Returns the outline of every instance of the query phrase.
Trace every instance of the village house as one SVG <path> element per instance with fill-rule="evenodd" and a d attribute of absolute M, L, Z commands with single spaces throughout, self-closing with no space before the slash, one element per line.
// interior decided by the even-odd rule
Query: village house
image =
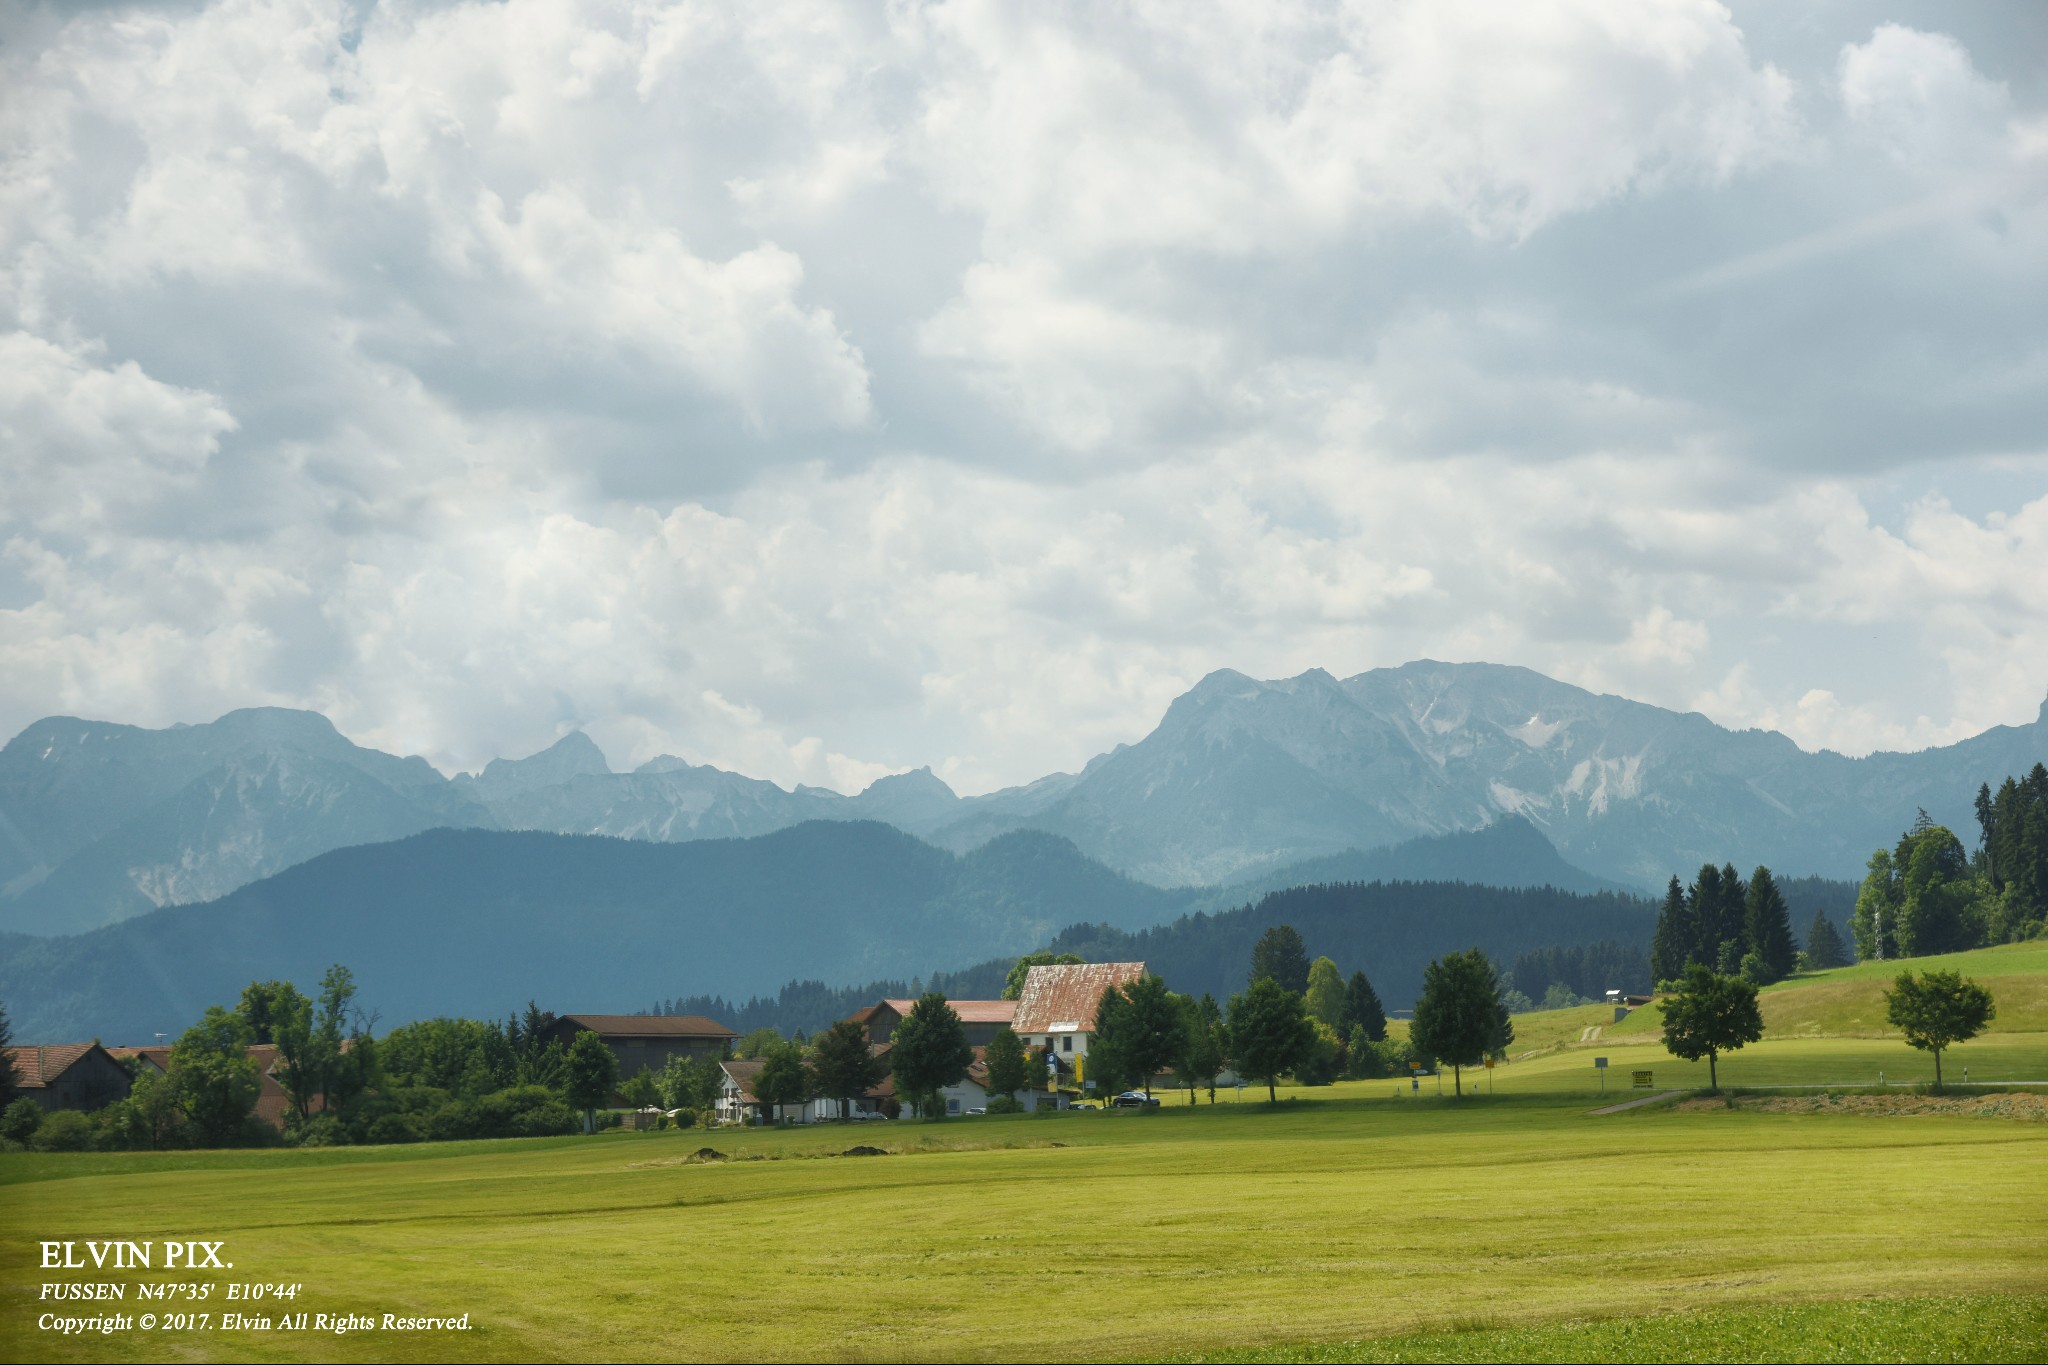
<path fill-rule="evenodd" d="M 16 1093 L 34 1100 L 45 1112 L 64 1110 L 91 1112 L 128 1097 L 131 1086 L 130 1074 L 120 1062 L 96 1042 L 82 1044 L 17 1046 L 5 1049 L 12 1066 Z"/>
<path fill-rule="evenodd" d="M 620 1082 L 630 1079 L 644 1069 L 659 1073 L 672 1058 L 725 1058 L 738 1035 L 732 1029 L 701 1016 L 572 1014 L 558 1017 L 547 1033 L 548 1039 L 569 1048 L 580 1031 L 595 1032 L 613 1053 L 617 1061 Z"/>
<path fill-rule="evenodd" d="M 983 1048 L 1003 1029 L 1012 1025 L 1018 1002 L 1006 1000 L 948 1000 L 948 1005 L 961 1020 L 970 1045 Z M 890 1043 L 895 1028 L 916 1004 L 911 999 L 885 999 L 850 1016 L 850 1020 L 862 1028 L 873 1046 Z"/>
<path fill-rule="evenodd" d="M 256 1044 L 248 1047 L 246 1055 L 257 1064 L 260 1086 L 252 1114 L 281 1133 L 294 1106 L 280 1079 L 283 1061 L 280 1049 L 275 1044 Z M 172 1049 L 168 1046 L 118 1047 L 107 1050 L 118 1061 L 148 1066 L 159 1074 L 168 1074 Z M 310 1107 L 316 1113 L 323 1107 L 320 1096 L 315 1096 Z"/>
<path fill-rule="evenodd" d="M 1097 1009 L 1105 993 L 1140 979 L 1147 969 L 1144 962 L 1040 965 L 1029 967 L 1011 1025 L 1027 1047 L 1041 1048 L 1059 1083 L 1086 1087 L 1085 1059 L 1096 1025 Z"/>

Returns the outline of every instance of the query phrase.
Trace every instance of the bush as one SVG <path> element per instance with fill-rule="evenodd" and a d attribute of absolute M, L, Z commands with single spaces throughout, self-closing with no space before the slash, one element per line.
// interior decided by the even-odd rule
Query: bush
<path fill-rule="evenodd" d="M 1292 1073 L 1295 1083 L 1305 1086 L 1321 1086 L 1330 1084 L 1337 1078 L 1343 1057 L 1343 1050 L 1335 1032 L 1325 1024 L 1313 1023 L 1313 1039 L 1307 1051 Z"/>
<path fill-rule="evenodd" d="M 333 1115 L 324 1113 L 315 1116 L 294 1130 L 288 1139 L 295 1145 L 303 1147 L 328 1147 L 348 1144 L 348 1135 L 342 1122 Z"/>
<path fill-rule="evenodd" d="M 0 1138 L 25 1145 L 32 1139 L 44 1119 L 44 1110 L 36 1101 L 26 1096 L 21 1096 L 13 1101 L 0 1116 Z"/>
<path fill-rule="evenodd" d="M 84 1113 L 72 1110 L 58 1110 L 45 1116 L 30 1141 L 35 1150 L 47 1152 L 75 1152 L 89 1150 L 93 1144 L 93 1125 Z"/>
<path fill-rule="evenodd" d="M 991 1115 L 1019 1113 L 1023 1111 L 1023 1104 L 1014 1095 L 999 1095 L 990 1099 L 986 1106 L 986 1113 Z"/>
<path fill-rule="evenodd" d="M 365 1139 L 371 1144 L 396 1144 L 423 1141 L 428 1135 L 428 1121 L 417 1113 L 394 1112 L 381 1115 L 370 1123 Z"/>
<path fill-rule="evenodd" d="M 511 1136 L 531 1137 L 569 1135 L 581 1130 L 580 1118 L 560 1100 L 552 1100 L 548 1103 L 523 1111 L 513 1122 Z M 614 1127 L 618 1119 L 614 1116 Z"/>
<path fill-rule="evenodd" d="M 689 1129 L 698 1125 L 699 1117 L 695 1111 L 687 1108 L 678 1108 L 670 1119 L 676 1129 Z"/>

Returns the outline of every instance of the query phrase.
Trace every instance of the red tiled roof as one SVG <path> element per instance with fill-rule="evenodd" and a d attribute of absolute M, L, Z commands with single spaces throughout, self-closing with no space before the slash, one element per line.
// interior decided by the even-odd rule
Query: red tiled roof
<path fill-rule="evenodd" d="M 10 1047 L 5 1050 L 12 1063 L 16 1086 L 21 1089 L 44 1089 L 82 1057 L 97 1047 L 95 1043 L 64 1045 L 34 1045 Z"/>
<path fill-rule="evenodd" d="M 1146 974 L 1144 962 L 1111 963 L 1038 965 L 1029 968 L 1011 1025 L 1018 1034 L 1043 1033 L 1058 1028 L 1093 1032 L 1097 1008 L 1105 991 L 1134 981 Z"/>
<path fill-rule="evenodd" d="M 948 1000 L 947 1003 L 964 1024 L 981 1023 L 1011 1024 L 1019 1002 L 1006 1000 Z M 892 1000 L 880 1002 L 892 1009 L 900 1016 L 907 1016 L 916 1002 L 912 1000 Z"/>
<path fill-rule="evenodd" d="M 559 1022 L 568 1022 L 601 1035 L 647 1037 L 707 1037 L 733 1039 L 739 1036 L 735 1031 L 710 1019 L 698 1016 L 571 1014 L 560 1016 Z"/>

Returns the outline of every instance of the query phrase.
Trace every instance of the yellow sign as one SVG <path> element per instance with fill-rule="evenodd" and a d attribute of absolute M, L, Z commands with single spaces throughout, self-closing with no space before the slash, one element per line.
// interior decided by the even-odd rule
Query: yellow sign
<path fill-rule="evenodd" d="M 1632 1088 L 1653 1088 L 1653 1071 L 1632 1071 Z"/>
<path fill-rule="evenodd" d="M 1495 1068 L 1496 1062 L 1494 1058 L 1489 1057 L 1484 1059 L 1483 1066 L 1489 1070 Z"/>

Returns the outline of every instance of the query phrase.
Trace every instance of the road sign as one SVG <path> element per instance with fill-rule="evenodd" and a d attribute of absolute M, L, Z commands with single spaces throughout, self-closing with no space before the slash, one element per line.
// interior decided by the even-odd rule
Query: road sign
<path fill-rule="evenodd" d="M 1608 1067 L 1608 1057 L 1601 1056 L 1594 1059 L 1593 1064 L 1596 1068 L 1604 1070 Z"/>
<path fill-rule="evenodd" d="M 1653 1071 L 1633 1071 L 1632 1076 L 1632 1088 L 1653 1088 Z"/>
<path fill-rule="evenodd" d="M 1483 1060 L 1483 1065 L 1486 1069 L 1490 1070 L 1494 1068 L 1496 1064 L 1496 1060 L 1492 1057 L 1488 1057 Z"/>

